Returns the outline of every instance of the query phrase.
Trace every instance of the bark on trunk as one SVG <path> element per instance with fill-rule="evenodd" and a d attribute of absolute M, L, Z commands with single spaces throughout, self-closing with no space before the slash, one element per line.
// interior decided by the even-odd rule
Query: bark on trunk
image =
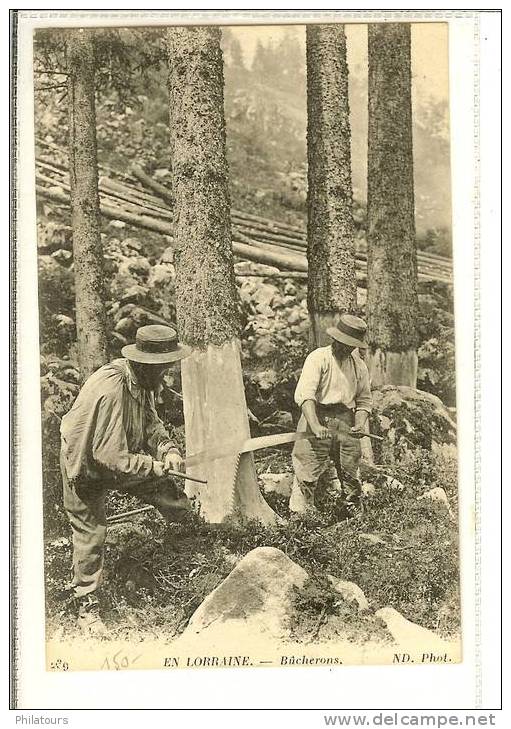
<path fill-rule="evenodd" d="M 223 68 L 219 29 L 211 27 L 177 27 L 168 30 L 171 155 L 173 163 L 174 233 L 176 273 L 176 308 L 181 339 L 194 348 L 193 354 L 182 362 L 182 379 L 187 449 L 189 455 L 228 441 L 249 437 L 249 425 L 241 369 L 239 339 L 239 303 L 235 283 L 231 239 L 223 96 Z M 207 487 L 197 490 L 193 485 L 188 493 L 197 498 L 201 513 L 207 521 L 218 523 L 232 516 L 245 516 L 269 523 L 275 520 L 275 514 L 260 495 L 252 457 L 242 457 L 239 469 L 236 454 L 198 466 L 193 470 L 208 479 Z"/>
<path fill-rule="evenodd" d="M 417 368 L 417 329 L 418 303 L 417 284 L 418 280 L 414 209 L 410 42 L 410 25 L 405 23 L 369 24 L 368 34 L 369 72 L 368 166 L 368 284 L 367 303 L 369 355 L 368 363 L 374 386 L 387 384 L 416 386 Z"/>
<path fill-rule="evenodd" d="M 346 39 L 343 25 L 307 25 L 307 98 L 308 120 L 307 144 L 308 154 L 308 255 L 309 267 L 308 304 L 311 323 L 311 343 L 314 348 L 325 343 L 325 330 L 339 313 L 354 311 L 356 304 L 356 281 L 354 227 L 352 211 L 352 195 L 349 109 L 348 96 L 348 70 L 346 60 Z"/>
<path fill-rule="evenodd" d="M 95 66 L 93 40 L 90 30 L 72 30 L 67 43 L 69 114 L 69 159 L 76 300 L 76 321 L 80 369 L 83 380 L 108 360 L 104 302 L 102 252 L 100 232 L 100 220 L 97 161 L 95 101 Z"/>

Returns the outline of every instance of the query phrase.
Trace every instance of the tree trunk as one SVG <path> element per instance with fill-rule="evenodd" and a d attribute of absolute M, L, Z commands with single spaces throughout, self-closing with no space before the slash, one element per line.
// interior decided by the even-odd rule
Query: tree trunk
<path fill-rule="evenodd" d="M 223 69 L 219 27 L 176 27 L 168 30 L 170 123 L 174 208 L 174 239 L 176 270 L 176 308 L 181 340 L 193 347 L 193 354 L 182 362 L 182 380 L 187 451 L 188 455 L 237 439 L 241 440 L 250 436 L 240 359 L 239 330 L 239 302 L 235 284 L 231 235 L 223 101 Z M 269 523 L 275 520 L 275 514 L 260 495 L 252 456 L 243 456 L 240 460 L 234 455 L 194 467 L 190 472 L 208 479 L 207 487 L 197 489 L 194 483 L 188 493 L 197 499 L 201 513 L 208 521 L 218 523 L 231 516 L 243 516 Z"/>
<path fill-rule="evenodd" d="M 352 197 L 349 108 L 348 97 L 348 70 L 346 60 L 346 39 L 343 25 L 307 25 L 306 34 L 307 41 L 308 177 L 308 258 L 309 264 L 308 303 L 311 326 L 311 344 L 315 347 L 325 344 L 325 329 L 332 324 L 337 314 L 354 311 L 356 304 L 356 283 L 354 225 L 352 210 Z"/>
<path fill-rule="evenodd" d="M 93 39 L 90 30 L 74 30 L 69 32 L 67 46 L 69 113 L 69 159 L 76 300 L 76 322 L 80 370 L 83 380 L 107 361 L 107 342 L 104 304 L 102 255 L 98 185 L 95 102 L 95 65 Z"/>
<path fill-rule="evenodd" d="M 367 302 L 369 355 L 368 362 L 373 384 L 377 387 L 386 384 L 416 386 L 417 374 L 417 354 L 418 280 L 414 209 L 410 42 L 410 25 L 406 23 L 383 23 L 368 26 L 369 78 L 368 161 L 368 285 Z"/>

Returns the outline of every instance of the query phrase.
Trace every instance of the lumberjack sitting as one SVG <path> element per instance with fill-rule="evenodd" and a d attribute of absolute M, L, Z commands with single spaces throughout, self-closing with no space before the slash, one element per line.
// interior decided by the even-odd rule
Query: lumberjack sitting
<path fill-rule="evenodd" d="M 156 412 L 154 396 L 171 364 L 187 357 L 191 350 L 178 342 L 176 333 L 171 327 L 153 325 L 141 327 L 137 332 L 136 343 L 122 348 L 123 357 L 101 367 L 87 379 L 70 411 L 61 420 L 61 468 L 63 480 L 64 504 L 72 528 L 73 544 L 73 569 L 72 592 L 78 603 L 78 622 L 84 631 L 92 635 L 103 635 L 106 630 L 99 616 L 99 603 L 94 593 L 100 585 L 102 579 L 106 530 L 105 497 L 108 489 L 114 489 L 134 495 L 157 508 L 169 520 L 181 518 L 189 503 L 185 495 L 166 475 L 167 470 L 184 471 L 183 459 Z"/>
<path fill-rule="evenodd" d="M 295 473 L 289 507 L 293 512 L 303 512 L 310 508 L 315 509 L 314 496 L 319 478 L 330 466 L 332 460 L 342 484 L 348 506 L 357 506 L 360 498 L 360 485 L 357 475 L 361 455 L 360 438 L 365 435 L 365 427 L 372 404 L 369 375 L 366 365 L 354 349 L 367 347 L 363 340 L 367 327 L 363 319 L 345 314 L 340 316 L 337 326 L 328 328 L 326 332 L 333 340 L 331 345 L 319 348 L 310 353 L 306 359 L 295 393 L 295 401 L 302 412 L 296 431 L 313 433 L 317 439 L 297 441 L 293 449 L 292 460 Z"/>

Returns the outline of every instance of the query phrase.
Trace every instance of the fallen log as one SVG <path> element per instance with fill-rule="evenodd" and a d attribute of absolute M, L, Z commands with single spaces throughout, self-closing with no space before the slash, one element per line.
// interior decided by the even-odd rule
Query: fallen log
<path fill-rule="evenodd" d="M 284 248 L 277 246 L 255 242 L 237 231 L 234 233 L 232 245 L 234 253 L 244 259 L 275 266 L 283 270 L 307 272 L 308 268 L 306 256 L 298 253 L 291 253 Z M 146 229 L 173 238 L 173 229 L 170 223 L 162 221 L 150 216 L 131 213 L 122 208 L 100 202 L 101 213 L 107 218 L 120 220 L 134 226 Z M 63 192 L 36 185 L 36 191 L 44 198 L 59 203 L 69 205 L 69 196 Z M 434 277 L 419 273 L 419 280 L 437 280 L 448 284 L 453 283 L 450 279 L 438 276 Z"/>
<path fill-rule="evenodd" d="M 99 182 L 99 187 L 100 191 L 104 190 L 108 194 L 131 203 L 138 205 L 147 210 L 151 210 L 154 214 L 163 218 L 172 220 L 172 214 L 169 209 L 159 205 L 157 199 L 151 196 L 139 196 L 133 191 L 137 189 L 128 187 L 106 177 L 100 175 Z"/>
<path fill-rule="evenodd" d="M 306 272 L 298 271 L 275 271 L 267 273 L 253 273 L 249 272 L 237 273 L 235 271 L 235 277 L 245 277 L 268 278 L 284 278 L 303 280 L 307 280 L 308 275 Z"/>
<path fill-rule="evenodd" d="M 248 229 L 244 231 L 258 238 L 258 230 L 265 234 L 262 238 L 270 242 L 274 240 L 280 244 L 289 243 L 306 247 L 306 233 L 304 228 L 246 213 L 234 209 L 230 212 L 233 225 Z M 161 205 L 161 197 L 155 197 L 139 187 L 125 183 L 121 183 L 117 179 L 105 176 L 102 181 L 104 186 L 145 200 L 148 208 L 152 207 L 169 215 L 169 211 Z M 418 250 L 418 259 L 421 264 L 448 268 L 452 268 L 452 259 L 430 252 Z M 51 164 L 37 158 L 36 163 L 54 172 L 67 176 L 67 170 L 56 163 Z M 172 195 L 170 190 L 157 182 L 138 168 L 153 187 L 157 186 L 159 191 L 167 197 Z M 106 165 L 99 165 L 100 172 L 106 170 L 124 179 L 138 181 L 134 177 L 111 168 Z M 53 149 L 60 150 L 58 146 L 37 138 L 37 143 Z"/>
<path fill-rule="evenodd" d="M 155 192 L 171 207 L 173 207 L 173 199 L 171 190 L 156 181 L 136 164 L 131 164 L 130 170 L 135 177 L 141 182 L 146 185 Z"/>
<path fill-rule="evenodd" d="M 101 214 L 110 219 L 122 221 L 137 227 L 146 229 L 163 235 L 172 237 L 173 233 L 172 226 L 167 223 L 158 220 L 148 216 L 130 213 L 121 208 L 106 205 L 101 202 L 100 207 Z M 36 192 L 44 198 L 59 203 L 69 205 L 69 196 L 56 190 L 53 190 L 36 185 Z"/>
<path fill-rule="evenodd" d="M 247 258 L 257 262 L 270 264 L 286 270 L 307 272 L 307 256 L 294 248 L 290 248 L 289 244 L 264 242 L 252 239 L 242 233 L 238 226 L 233 226 L 233 249 L 237 246 L 244 246 L 238 250 Z M 120 220 L 136 227 L 144 228 L 160 234 L 172 237 L 173 233 L 171 212 L 166 213 L 166 220 L 161 220 L 160 216 L 155 217 L 153 211 L 136 203 L 125 203 L 124 207 L 120 207 L 116 199 L 112 195 L 101 190 L 101 212 L 107 217 Z M 448 269 L 436 268 L 430 265 L 423 266 L 422 262 L 419 258 L 419 280 L 437 280 L 448 284 L 452 283 L 451 274 Z M 37 190 L 42 196 L 60 203 L 68 204 L 68 196 L 38 185 Z M 39 179 L 54 184 L 56 180 L 38 171 Z M 366 264 L 367 258 L 366 254 L 359 252 L 356 256 L 357 262 Z M 65 181 L 63 172 L 58 186 L 69 191 L 69 184 Z M 131 210 L 126 210 L 126 204 L 130 204 Z"/>
<path fill-rule="evenodd" d="M 288 226 L 274 221 L 260 222 L 251 219 L 259 217 L 232 210 L 232 216 L 233 228 L 238 232 L 249 235 L 257 242 L 274 243 L 278 245 L 300 253 L 306 250 L 305 232 L 291 232 Z M 161 205 L 161 199 L 154 196 L 135 186 L 122 183 L 107 176 L 101 176 L 100 181 L 100 191 L 105 194 L 112 204 L 116 204 L 118 199 L 132 204 L 134 215 L 138 212 L 156 218 L 160 217 L 172 222 L 172 215 L 169 209 Z M 431 253 L 418 251 L 418 261 L 423 275 L 429 274 L 433 277 L 450 278 L 452 274 L 452 260 Z M 37 160 L 37 165 L 41 168 L 52 172 L 59 176 L 59 185 L 67 188 L 68 172 L 58 165 Z M 153 186 L 157 186 L 160 191 L 166 190 L 166 195 L 170 194 L 167 189 L 147 176 Z M 366 251 L 362 249 L 357 254 L 358 260 L 366 260 Z M 55 180 L 48 176 L 44 177 L 41 172 L 41 179 L 55 185 Z M 137 206 L 141 208 L 137 211 Z"/>
<path fill-rule="evenodd" d="M 277 251 L 272 251 L 262 248 L 252 243 L 233 241 L 232 245 L 234 253 L 246 259 L 265 264 L 272 265 L 285 270 L 307 272 L 308 268 L 305 256 L 291 255 Z"/>
<path fill-rule="evenodd" d="M 246 224 L 243 224 L 236 222 L 233 217 L 233 223 L 242 230 L 242 232 L 255 238 L 260 238 L 263 240 L 273 241 L 278 243 L 282 242 L 290 245 L 294 245 L 302 249 L 306 249 L 307 243 L 305 236 L 300 238 L 286 234 L 273 232 L 267 232 L 269 231 L 255 228 Z"/>
<path fill-rule="evenodd" d="M 151 209 L 145 208 L 135 203 L 130 203 L 122 199 L 122 207 L 119 207 L 119 200 L 111 194 L 105 192 L 100 187 L 100 201 L 112 210 L 118 210 L 117 219 L 121 219 L 122 211 L 134 215 L 140 215 L 143 217 L 149 217 L 157 220 L 154 215 Z M 36 170 L 36 180 L 52 183 L 53 184 L 70 193 L 70 184 L 62 179 L 56 180 Z M 173 222 L 171 216 L 169 222 Z"/>

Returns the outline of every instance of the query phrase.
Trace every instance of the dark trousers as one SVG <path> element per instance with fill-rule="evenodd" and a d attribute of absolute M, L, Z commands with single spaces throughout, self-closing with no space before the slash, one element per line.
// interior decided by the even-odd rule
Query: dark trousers
<path fill-rule="evenodd" d="M 104 559 L 104 548 L 107 530 L 107 523 L 105 509 L 105 498 L 108 490 L 113 489 L 136 496 L 144 502 L 155 506 L 156 500 L 156 490 L 162 488 L 162 479 L 146 478 L 127 476 L 123 479 L 101 482 L 93 481 L 69 482 L 64 463 L 61 457 L 61 470 L 63 482 L 64 505 L 72 530 L 73 556 L 73 571 L 72 588 L 76 597 L 81 597 L 96 590 L 102 582 Z"/>
<path fill-rule="evenodd" d="M 359 490 L 357 476 L 361 455 L 360 440 L 350 435 L 349 430 L 354 423 L 354 412 L 343 408 L 323 408 L 317 405 L 317 414 L 320 422 L 335 431 L 335 438 L 322 440 L 314 439 L 296 441 L 292 455 L 292 461 L 295 474 L 289 506 L 291 511 L 302 512 L 309 508 L 314 508 L 314 496 L 320 476 L 334 466 L 342 483 L 346 497 L 350 499 L 357 495 Z M 311 432 L 303 414 L 298 423 L 297 432 Z"/>

